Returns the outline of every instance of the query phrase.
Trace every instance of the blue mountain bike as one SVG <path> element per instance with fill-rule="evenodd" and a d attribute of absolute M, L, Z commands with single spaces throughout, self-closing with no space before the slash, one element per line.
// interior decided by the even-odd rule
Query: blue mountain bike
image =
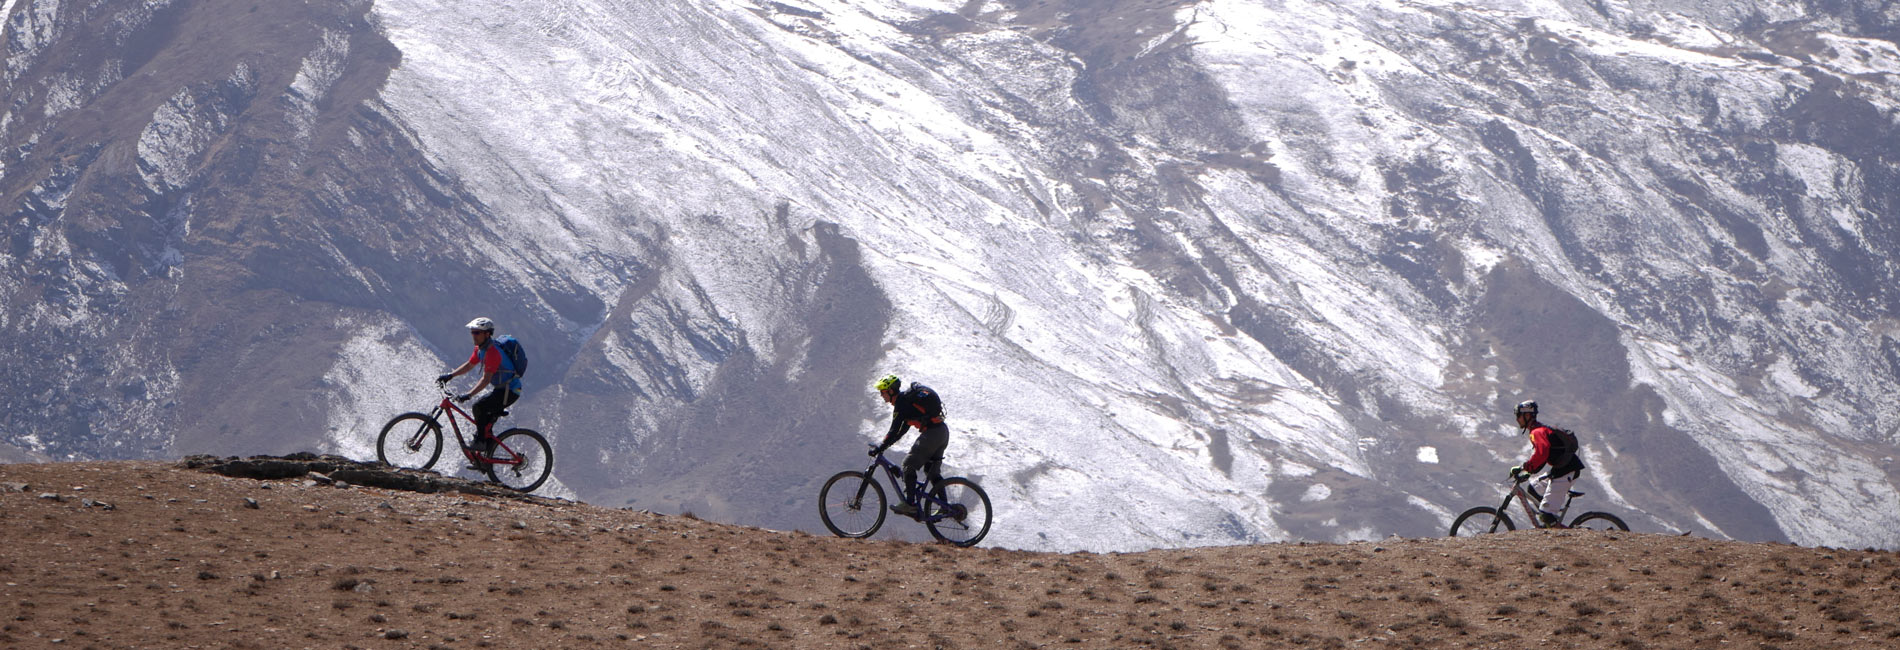
<path fill-rule="evenodd" d="M 885 489 L 876 479 L 876 470 L 883 467 L 893 488 L 903 485 L 900 467 L 880 454 L 866 471 L 843 471 L 831 477 L 822 487 L 820 495 L 820 514 L 824 524 L 834 535 L 847 538 L 868 538 L 882 526 L 887 514 Z M 920 497 L 906 502 L 917 510 L 913 518 L 924 524 L 936 539 L 961 547 L 973 546 L 986 535 L 991 525 L 991 510 L 989 497 L 975 482 L 963 477 L 949 477 L 927 492 L 923 489 L 928 479 L 919 480 L 909 492 Z"/>

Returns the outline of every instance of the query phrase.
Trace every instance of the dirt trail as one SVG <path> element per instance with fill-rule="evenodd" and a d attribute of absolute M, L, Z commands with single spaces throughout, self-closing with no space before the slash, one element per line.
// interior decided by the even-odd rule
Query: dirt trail
<path fill-rule="evenodd" d="M 302 476 L 265 480 L 224 476 L 165 462 L 0 464 L 0 648 L 959 648 L 1580 647 L 1868 648 L 1900 645 L 1900 563 L 1894 553 L 1724 542 L 1649 534 L 1525 530 L 1480 540 L 1398 539 L 1352 544 L 1283 544 L 1110 554 L 1059 554 L 819 537 L 556 501 L 327 483 Z"/>

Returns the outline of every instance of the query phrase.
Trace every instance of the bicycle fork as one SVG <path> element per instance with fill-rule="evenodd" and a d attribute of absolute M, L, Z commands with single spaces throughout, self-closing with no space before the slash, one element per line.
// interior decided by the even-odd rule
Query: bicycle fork
<path fill-rule="evenodd" d="M 849 509 L 857 510 L 862 508 L 864 495 L 870 488 L 870 484 L 877 480 L 876 472 L 878 465 L 874 462 L 864 473 L 865 480 L 861 481 L 849 505 Z"/>
<path fill-rule="evenodd" d="M 422 444 L 430 430 L 429 423 L 439 423 L 439 419 L 442 414 L 442 410 L 439 406 L 431 412 L 428 422 L 418 424 L 414 433 L 407 441 L 405 445 L 408 450 L 413 452 L 420 449 Z"/>

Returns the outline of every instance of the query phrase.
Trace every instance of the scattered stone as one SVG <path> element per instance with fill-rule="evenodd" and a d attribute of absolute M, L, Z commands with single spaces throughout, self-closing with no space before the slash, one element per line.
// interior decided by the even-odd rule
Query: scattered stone
<path fill-rule="evenodd" d="M 526 529 L 528 526 L 526 522 L 522 520 L 517 520 L 512 524 L 512 528 L 519 530 Z"/>
<path fill-rule="evenodd" d="M 56 493 L 41 493 L 38 498 L 58 502 L 64 501 L 64 498 L 60 495 Z"/>
<path fill-rule="evenodd" d="M 392 640 L 398 640 L 406 638 L 410 635 L 407 631 L 399 629 L 390 629 L 385 631 L 383 635 L 385 639 Z"/>
<path fill-rule="evenodd" d="M 243 500 L 244 507 L 248 509 L 260 509 L 260 504 L 255 498 L 245 497 Z"/>
<path fill-rule="evenodd" d="M 310 479 L 319 483 L 328 484 L 332 483 L 334 479 L 329 476 L 314 471 L 310 471 L 306 476 Z"/>
<path fill-rule="evenodd" d="M 30 490 L 31 486 L 25 483 L 5 482 L 7 483 L 0 483 L 0 492 L 10 493 L 21 492 L 26 492 Z"/>

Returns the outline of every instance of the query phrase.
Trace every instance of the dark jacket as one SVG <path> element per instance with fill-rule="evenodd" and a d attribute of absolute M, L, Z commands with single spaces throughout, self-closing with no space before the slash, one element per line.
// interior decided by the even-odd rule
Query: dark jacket
<path fill-rule="evenodd" d="M 893 402 L 893 419 L 882 446 L 887 447 L 893 444 L 905 434 L 907 426 L 922 430 L 930 426 L 943 423 L 943 411 L 941 401 L 935 391 L 926 386 L 913 382 L 908 388 L 898 393 Z"/>

